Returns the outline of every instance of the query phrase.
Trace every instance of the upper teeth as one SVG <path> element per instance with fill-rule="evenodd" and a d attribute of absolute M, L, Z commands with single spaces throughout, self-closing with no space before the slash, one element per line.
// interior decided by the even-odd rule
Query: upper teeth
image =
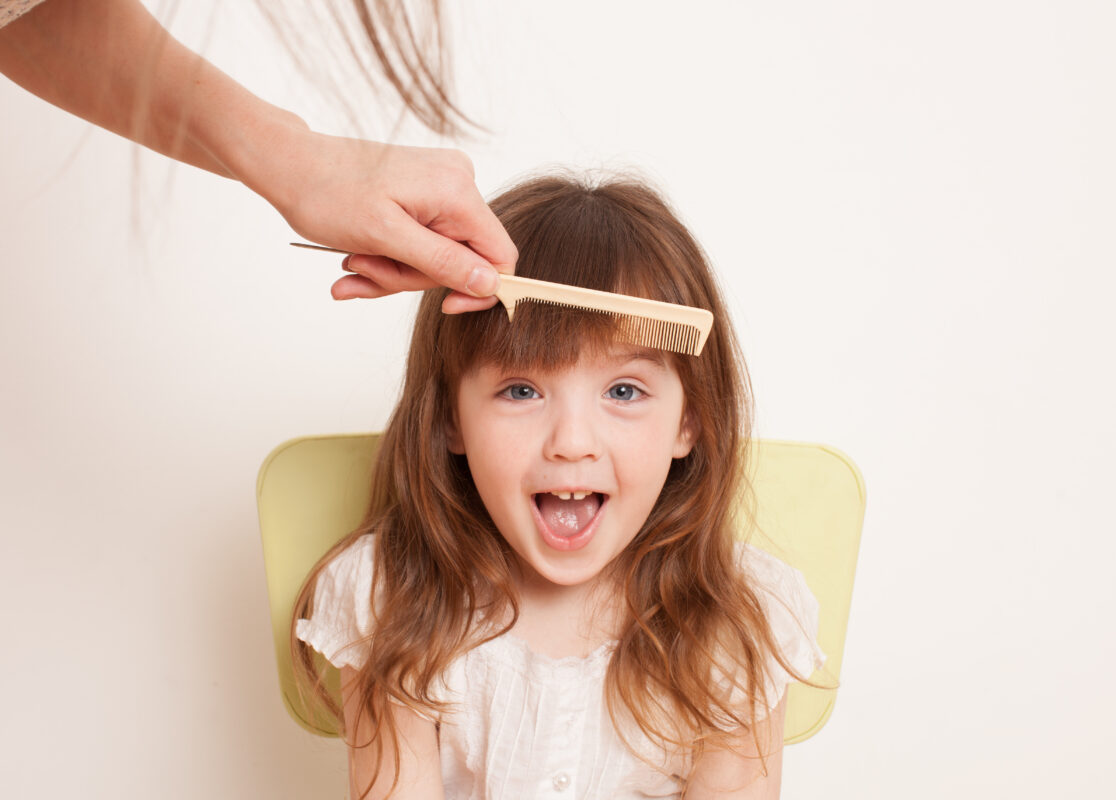
<path fill-rule="evenodd" d="M 588 491 L 579 491 L 571 492 L 568 491 L 564 492 L 551 492 L 562 500 L 580 500 L 592 493 Z"/>

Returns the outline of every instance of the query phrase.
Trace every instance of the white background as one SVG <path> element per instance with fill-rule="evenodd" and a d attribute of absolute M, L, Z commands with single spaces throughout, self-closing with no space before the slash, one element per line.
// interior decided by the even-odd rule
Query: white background
<path fill-rule="evenodd" d="M 829 442 L 854 457 L 866 477 L 869 499 L 839 702 L 824 731 L 786 753 L 784 798 L 1077 797 L 1111 788 L 1114 637 L 1114 298 L 1116 14 L 1104 0 L 685 2 L 468 3 L 454 36 L 462 102 L 492 133 L 466 144 L 486 195 L 538 165 L 636 166 L 665 188 L 706 247 L 723 279 L 754 375 L 760 436 Z M 289 249 L 290 233 L 275 211 L 239 185 L 144 154 L 135 173 L 133 148 L 0 81 L 0 676 L 0 768 L 6 797 L 342 797 L 345 756 L 337 742 L 315 739 L 288 720 L 277 693 L 254 501 L 255 470 L 274 444 L 298 434 L 379 429 L 396 395 L 413 298 L 336 305 L 327 295 L 338 259 Z M 341 128 L 297 80 L 246 0 L 225 0 L 211 18 L 208 2 L 180 11 L 172 29 L 252 89 L 332 130 Z M 391 131 L 391 113 L 369 107 L 371 133 Z"/>

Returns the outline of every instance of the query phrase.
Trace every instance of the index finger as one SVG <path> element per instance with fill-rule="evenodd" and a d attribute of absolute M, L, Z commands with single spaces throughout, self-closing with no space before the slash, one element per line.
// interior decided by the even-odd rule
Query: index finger
<path fill-rule="evenodd" d="M 513 271 L 516 251 L 499 222 L 485 204 L 484 208 L 506 240 L 506 244 L 500 244 L 498 235 L 493 234 L 490 223 L 485 224 L 481 236 L 486 243 L 486 252 L 493 253 L 494 262 L 473 247 L 473 234 L 465 234 L 459 219 L 442 218 L 432 223 L 431 227 L 424 226 L 400 208 L 385 223 L 386 230 L 379 253 L 412 267 L 449 288 L 479 297 L 491 296 L 498 287 L 497 265 L 505 272 Z"/>
<path fill-rule="evenodd" d="M 474 192 L 469 195 L 466 207 L 455 209 L 430 223 L 430 228 L 458 241 L 467 242 L 471 249 L 491 264 L 497 271 L 510 274 L 514 272 L 518 251 L 502 224 L 480 194 L 474 187 Z"/>

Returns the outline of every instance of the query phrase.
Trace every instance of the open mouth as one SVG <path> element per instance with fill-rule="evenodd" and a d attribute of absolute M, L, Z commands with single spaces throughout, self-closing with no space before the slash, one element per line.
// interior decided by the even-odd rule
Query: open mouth
<path fill-rule="evenodd" d="M 562 550 L 576 549 L 587 544 L 596 528 L 600 513 L 608 498 L 606 494 L 585 490 L 539 492 L 533 496 L 537 515 L 536 520 L 545 541 L 552 547 Z"/>

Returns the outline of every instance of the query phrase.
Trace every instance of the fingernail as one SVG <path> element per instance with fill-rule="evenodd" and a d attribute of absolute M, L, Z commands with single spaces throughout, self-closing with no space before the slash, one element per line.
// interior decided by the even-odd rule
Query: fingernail
<path fill-rule="evenodd" d="M 349 268 L 349 263 L 352 256 L 351 254 L 346 255 L 342 262 L 341 266 L 343 270 L 347 271 L 352 272 L 353 270 Z"/>
<path fill-rule="evenodd" d="M 497 273 L 493 268 L 477 267 L 472 271 L 466 284 L 466 290 L 475 296 L 480 297 L 485 297 L 494 294 L 499 285 L 499 278 Z"/>

